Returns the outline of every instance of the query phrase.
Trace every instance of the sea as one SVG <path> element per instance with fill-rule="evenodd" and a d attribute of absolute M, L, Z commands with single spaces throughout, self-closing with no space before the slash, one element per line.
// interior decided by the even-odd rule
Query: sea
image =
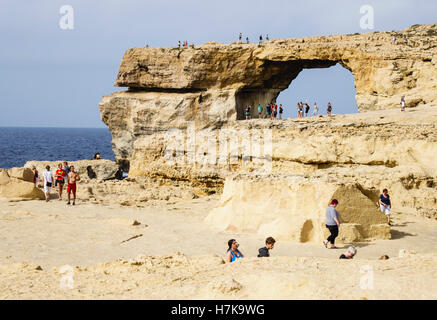
<path fill-rule="evenodd" d="M 112 137 L 110 131 L 105 128 L 44 128 L 22 127 L 0 127 L 0 168 L 22 167 L 26 162 L 31 160 L 48 161 L 70 161 L 92 159 L 95 153 L 99 152 L 102 159 L 114 160 L 111 141 Z"/>

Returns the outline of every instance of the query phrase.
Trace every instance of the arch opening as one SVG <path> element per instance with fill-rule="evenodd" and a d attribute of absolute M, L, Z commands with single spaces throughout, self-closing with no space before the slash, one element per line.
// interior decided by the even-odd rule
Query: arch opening
<path fill-rule="evenodd" d="M 343 114 L 358 113 L 355 84 L 353 75 L 342 62 L 326 60 L 303 60 L 288 62 L 275 62 L 269 61 L 265 63 L 264 73 L 262 75 L 262 87 L 243 88 L 236 95 L 236 120 L 245 120 L 245 110 L 247 105 L 251 105 L 250 115 L 251 119 L 259 118 L 258 111 L 259 104 L 263 107 L 261 118 L 266 118 L 266 105 L 270 103 L 282 104 L 284 108 L 283 118 L 297 118 L 297 102 L 309 103 L 310 109 L 308 116 L 313 116 L 314 101 L 318 104 L 318 110 L 317 115 L 326 115 L 326 108 L 329 101 L 333 106 L 332 114 Z"/>

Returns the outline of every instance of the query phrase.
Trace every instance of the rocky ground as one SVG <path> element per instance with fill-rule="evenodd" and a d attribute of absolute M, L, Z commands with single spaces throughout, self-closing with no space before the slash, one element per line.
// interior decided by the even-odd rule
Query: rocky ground
<path fill-rule="evenodd" d="M 206 196 L 195 199 L 155 200 L 146 202 L 143 208 L 122 206 L 117 204 L 96 204 L 80 199 L 75 207 L 67 206 L 64 201 L 19 201 L 2 198 L 0 202 L 0 298 L 5 299 L 98 299 L 103 298 L 168 299 L 213 299 L 217 298 L 260 299 L 435 299 L 437 253 L 437 221 L 409 215 L 395 214 L 391 240 L 357 243 L 358 253 L 353 261 L 337 260 L 347 245 L 341 245 L 339 250 L 329 250 L 316 243 L 298 243 L 290 241 L 278 241 L 270 259 L 254 258 L 264 239 L 255 234 L 220 232 L 212 230 L 203 221 L 209 211 L 218 201 L 218 196 Z M 237 238 L 247 258 L 231 265 L 222 264 L 228 238 Z M 361 289 L 360 282 L 369 264 L 374 273 L 374 290 Z M 59 288 L 66 280 L 73 273 L 73 289 Z M 390 260 L 377 260 L 381 255 L 389 255 Z"/>

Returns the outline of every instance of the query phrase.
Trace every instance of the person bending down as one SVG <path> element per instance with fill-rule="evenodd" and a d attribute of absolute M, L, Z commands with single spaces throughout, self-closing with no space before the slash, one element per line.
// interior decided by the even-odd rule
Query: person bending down
<path fill-rule="evenodd" d="M 72 192 L 73 194 L 73 201 L 72 205 L 75 205 L 76 195 L 77 188 L 76 186 L 76 182 L 79 181 L 80 181 L 80 177 L 78 173 L 75 172 L 74 167 L 75 166 L 71 166 L 70 168 L 70 172 L 68 175 L 68 184 L 67 188 L 68 200 L 67 205 L 70 205 L 70 197 Z"/>

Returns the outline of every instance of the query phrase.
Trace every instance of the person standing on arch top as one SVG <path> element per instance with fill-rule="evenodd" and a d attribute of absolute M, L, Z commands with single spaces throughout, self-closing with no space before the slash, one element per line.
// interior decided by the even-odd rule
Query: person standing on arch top
<path fill-rule="evenodd" d="M 328 102 L 327 111 L 328 116 L 329 116 L 333 115 L 331 114 L 333 106 L 332 108 L 332 106 L 330 102 Z"/>
<path fill-rule="evenodd" d="M 261 34 L 259 37 L 259 44 L 261 45 L 263 41 L 263 38 Z"/>
<path fill-rule="evenodd" d="M 329 249 L 336 249 L 335 242 L 335 238 L 338 236 L 340 224 L 339 220 L 339 216 L 337 211 L 336 208 L 338 204 L 338 200 L 336 199 L 332 199 L 327 209 L 326 210 L 326 226 L 330 232 L 330 236 L 327 238 L 328 239 L 323 241 L 324 246 L 327 248 L 329 243 Z"/>
<path fill-rule="evenodd" d="M 240 31 L 239 38 L 239 42 L 243 41 L 242 40 L 242 34 Z"/>
<path fill-rule="evenodd" d="M 308 112 L 309 114 L 310 107 L 306 101 L 305 106 L 305 117 L 308 117 Z"/>
<path fill-rule="evenodd" d="M 249 44 L 249 37 L 246 37 L 246 43 Z"/>
<path fill-rule="evenodd" d="M 313 108 L 313 116 L 317 116 L 318 114 L 318 110 L 319 110 L 316 102 L 315 101 Z"/>

